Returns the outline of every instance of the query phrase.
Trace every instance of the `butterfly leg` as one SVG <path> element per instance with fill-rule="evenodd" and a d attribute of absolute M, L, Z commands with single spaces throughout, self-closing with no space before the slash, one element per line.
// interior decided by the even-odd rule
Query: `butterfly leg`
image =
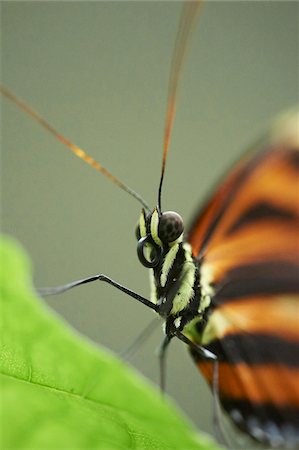
<path fill-rule="evenodd" d="M 182 341 L 187 344 L 190 348 L 196 351 L 201 356 L 205 359 L 215 361 L 217 361 L 217 356 L 213 353 L 202 346 L 196 344 L 186 337 L 182 332 L 178 331 L 176 331 L 175 335 Z"/>
<path fill-rule="evenodd" d="M 68 290 L 78 286 L 96 281 L 102 281 L 107 283 L 113 286 L 143 304 L 152 309 L 156 311 L 158 310 L 158 306 L 150 301 L 131 290 L 118 283 L 110 278 L 103 274 L 99 274 L 94 276 L 89 277 L 76 281 L 61 286 L 46 288 L 40 288 L 36 291 L 42 296 L 47 296 L 60 294 Z"/>
<path fill-rule="evenodd" d="M 174 336 L 175 335 L 165 335 L 162 342 L 159 347 L 158 350 L 159 363 L 160 373 L 160 388 L 162 395 L 165 391 L 166 369 L 166 351 L 171 340 Z"/>
<path fill-rule="evenodd" d="M 228 448 L 233 448 L 227 444 L 227 440 L 224 435 L 223 429 L 221 425 L 221 414 L 219 398 L 219 384 L 218 386 L 219 367 L 217 357 L 216 355 L 203 347 L 198 345 L 194 343 L 185 336 L 181 332 L 177 331 L 176 336 L 181 340 L 198 353 L 205 359 L 210 361 L 213 365 L 213 382 L 212 386 L 213 398 L 213 423 L 217 440 L 223 445 Z"/>

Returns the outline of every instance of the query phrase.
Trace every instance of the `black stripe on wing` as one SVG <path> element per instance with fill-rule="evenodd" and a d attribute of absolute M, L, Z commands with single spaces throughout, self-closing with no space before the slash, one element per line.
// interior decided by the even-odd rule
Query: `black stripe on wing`
<path fill-rule="evenodd" d="M 266 220 L 271 221 L 276 220 L 288 222 L 296 221 L 298 218 L 294 211 L 286 209 L 280 206 L 276 206 L 275 204 L 264 201 L 261 201 L 252 205 L 240 215 L 227 231 L 227 235 L 233 234 L 235 232 L 251 224 L 257 224 L 257 222 L 261 222 Z"/>
<path fill-rule="evenodd" d="M 299 293 L 299 264 L 287 261 L 266 261 L 264 262 L 241 265 L 232 269 L 226 273 L 225 278 L 218 286 L 212 301 L 213 306 L 237 299 L 253 296 L 294 293 Z"/>
<path fill-rule="evenodd" d="M 279 336 L 269 334 L 253 333 L 255 334 L 245 333 L 229 334 L 220 339 L 216 339 L 204 347 L 216 355 L 219 362 L 227 362 L 231 364 L 237 364 L 242 362 L 250 365 L 269 364 L 280 364 L 299 368 L 299 342 L 284 339 Z"/>

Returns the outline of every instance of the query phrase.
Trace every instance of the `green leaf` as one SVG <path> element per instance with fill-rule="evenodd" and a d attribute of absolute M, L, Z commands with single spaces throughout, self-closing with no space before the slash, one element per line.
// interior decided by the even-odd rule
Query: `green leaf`
<path fill-rule="evenodd" d="M 6 237 L 0 247 L 1 265 L 1 412 L 0 422 L 2 426 L 1 448 L 52 449 L 88 449 L 216 449 L 215 444 L 208 437 L 200 437 L 168 401 L 162 400 L 158 392 L 141 377 L 106 351 L 100 350 L 76 333 L 48 309 L 41 299 L 36 298 L 28 271 L 28 262 L 19 246 Z"/>

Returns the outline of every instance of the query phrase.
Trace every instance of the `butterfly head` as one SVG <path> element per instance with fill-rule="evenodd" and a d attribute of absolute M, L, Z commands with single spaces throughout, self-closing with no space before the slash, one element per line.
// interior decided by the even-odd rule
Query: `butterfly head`
<path fill-rule="evenodd" d="M 183 237 L 184 225 L 181 217 L 178 213 L 171 211 L 161 212 L 160 213 L 156 207 L 151 213 L 147 214 L 144 209 L 142 210 L 136 230 L 136 236 L 138 241 L 137 248 L 137 253 L 140 261 L 146 268 L 153 268 L 159 265 L 163 255 L 170 248 L 178 242 L 182 241 Z"/>

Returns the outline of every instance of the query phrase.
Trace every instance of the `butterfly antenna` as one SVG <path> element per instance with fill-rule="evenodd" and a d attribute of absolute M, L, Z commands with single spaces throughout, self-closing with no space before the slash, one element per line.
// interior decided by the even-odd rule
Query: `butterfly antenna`
<path fill-rule="evenodd" d="M 178 92 L 178 88 L 183 65 L 187 51 L 187 47 L 194 25 L 196 17 L 202 3 L 202 0 L 197 0 L 195 1 L 186 1 L 184 5 L 181 17 L 173 55 L 171 65 L 169 82 L 167 106 L 165 123 L 163 147 L 162 162 L 162 166 L 158 194 L 158 208 L 161 212 L 161 195 L 167 156 L 170 143 L 170 139 L 174 121 L 176 110 L 176 104 Z"/>
<path fill-rule="evenodd" d="M 22 100 L 12 93 L 9 89 L 2 85 L 0 85 L 0 91 L 3 95 L 16 104 L 19 108 L 25 112 L 38 122 L 43 127 L 50 133 L 55 136 L 58 140 L 72 151 L 75 155 L 81 159 L 90 166 L 100 172 L 104 175 L 113 183 L 119 187 L 133 197 L 149 212 L 150 208 L 141 196 L 137 193 L 115 176 L 107 169 L 89 155 L 82 149 L 73 143 L 67 138 L 61 134 L 49 123 L 38 113 L 32 109 Z"/>

